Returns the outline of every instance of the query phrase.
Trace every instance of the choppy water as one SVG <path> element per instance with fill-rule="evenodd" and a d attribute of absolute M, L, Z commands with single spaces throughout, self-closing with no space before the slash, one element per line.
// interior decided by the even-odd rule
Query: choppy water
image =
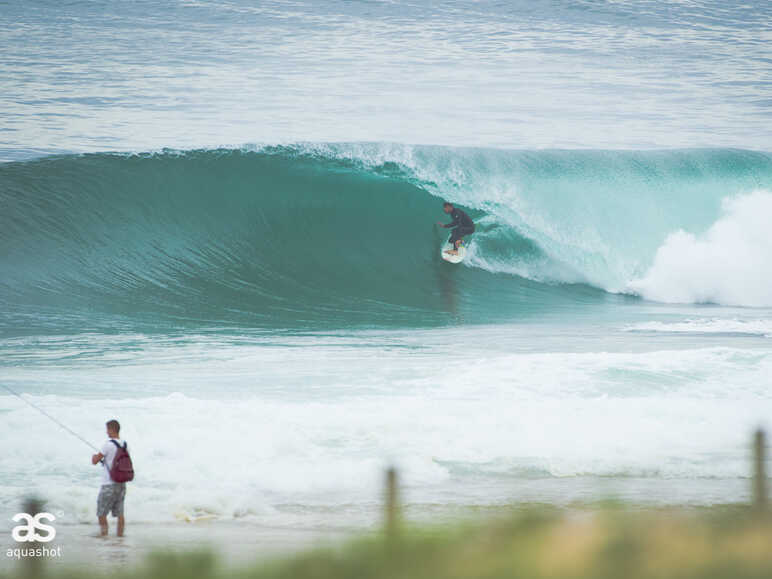
<path fill-rule="evenodd" d="M 365 523 L 375 518 L 382 468 L 398 464 L 415 512 L 525 500 L 569 501 L 613 494 L 638 501 L 704 503 L 746 500 L 750 431 L 772 417 L 772 239 L 767 232 L 772 205 L 770 4 L 684 3 L 342 3 L 140 2 L 128 4 L 13 2 L 0 5 L 0 253 L 0 381 L 97 443 L 107 418 L 118 417 L 135 455 L 138 475 L 128 502 L 132 520 L 167 522 L 195 513 L 291 526 L 303 515 Z M 49 499 L 65 523 L 92 521 L 97 475 L 87 462 L 89 450 L 14 396 L 0 394 L 0 515 L 13 514 L 30 489 Z M 442 199 L 464 206 L 479 224 L 463 266 L 446 265 L 438 256 Z"/>

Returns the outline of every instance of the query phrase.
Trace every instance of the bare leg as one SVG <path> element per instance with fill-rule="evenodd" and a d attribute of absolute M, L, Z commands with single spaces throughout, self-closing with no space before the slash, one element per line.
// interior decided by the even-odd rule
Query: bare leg
<path fill-rule="evenodd" d="M 122 515 L 118 517 L 117 528 L 117 536 L 122 537 L 124 533 L 125 520 L 123 515 Z"/>
<path fill-rule="evenodd" d="M 105 516 L 100 516 L 98 517 L 100 528 L 100 534 L 105 537 L 108 533 L 108 526 L 107 517 Z"/>

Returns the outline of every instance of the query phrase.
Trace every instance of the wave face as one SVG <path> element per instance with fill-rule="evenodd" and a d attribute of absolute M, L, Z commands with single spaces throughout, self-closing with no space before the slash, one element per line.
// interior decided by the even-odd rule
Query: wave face
<path fill-rule="evenodd" d="M 661 254 L 680 251 L 669 235 L 681 230 L 722 243 L 722 236 L 705 233 L 720 220 L 745 218 L 728 199 L 756 191 L 754 199 L 772 198 L 772 156 L 749 151 L 717 150 L 650 152 L 512 151 L 372 144 L 343 144 L 134 154 L 88 154 L 0 164 L 0 268 L 0 298 L 7 324 L 47 319 L 88 321 L 92 326 L 145 323 L 240 325 L 263 327 L 433 325 L 451 321 L 480 322 L 523 316 L 572 304 L 622 299 L 606 292 L 634 292 L 657 299 L 683 296 L 686 301 L 722 301 L 720 291 L 678 292 L 671 285 L 693 283 L 662 272 Z M 432 224 L 445 219 L 440 200 L 449 199 L 467 209 L 478 223 L 464 267 L 453 267 L 439 259 L 438 248 L 447 233 Z M 772 265 L 753 262 L 759 280 L 748 304 L 741 288 L 730 295 L 732 304 L 771 305 Z M 715 267 L 714 275 L 699 278 L 704 285 L 722 277 L 721 264 L 704 259 L 701 268 Z M 740 265 L 731 274 L 744 275 Z"/>

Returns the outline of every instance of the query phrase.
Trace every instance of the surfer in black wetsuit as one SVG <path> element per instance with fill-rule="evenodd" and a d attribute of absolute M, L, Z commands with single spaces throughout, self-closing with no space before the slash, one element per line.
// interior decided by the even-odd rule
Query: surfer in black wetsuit
<path fill-rule="evenodd" d="M 453 228 L 449 242 L 454 248 L 446 251 L 445 253 L 457 255 L 459 245 L 464 236 L 475 232 L 475 224 L 466 212 L 454 207 L 450 202 L 444 202 L 443 209 L 445 213 L 450 215 L 453 219 L 451 223 L 445 224 L 438 222 L 438 224 L 444 228 Z"/>

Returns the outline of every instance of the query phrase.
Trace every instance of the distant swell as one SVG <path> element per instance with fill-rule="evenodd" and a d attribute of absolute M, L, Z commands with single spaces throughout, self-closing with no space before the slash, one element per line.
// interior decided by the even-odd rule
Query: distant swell
<path fill-rule="evenodd" d="M 694 301 L 717 300 L 746 305 L 769 304 L 770 271 L 768 245 L 737 242 L 717 220 L 733 220 L 750 235 L 761 235 L 761 229 L 750 230 L 742 220 L 769 211 L 771 195 L 762 191 L 722 206 L 722 199 L 772 186 L 772 160 L 769 155 L 744 151 L 602 152 L 557 151 L 529 152 L 374 144 L 370 145 L 305 145 L 254 149 L 67 156 L 0 164 L 0 267 L 0 300 L 6 325 L 16 315 L 28 320 L 79 317 L 97 325 L 151 323 L 238 325 L 282 327 L 419 325 L 511 319 L 553 310 L 557 304 L 613 299 L 606 292 L 634 291 L 653 299 Z M 438 258 L 438 246 L 447 234 L 432 225 L 444 219 L 440 199 L 450 199 L 467 209 L 479 223 L 465 266 L 451 267 Z M 728 271 L 712 257 L 722 249 L 737 254 Z M 755 272 L 755 283 L 743 289 L 744 266 Z M 736 280 L 725 287 L 710 286 L 728 273 Z M 703 257 L 686 267 L 677 260 L 686 255 Z M 697 247 L 703 234 L 709 247 Z"/>

